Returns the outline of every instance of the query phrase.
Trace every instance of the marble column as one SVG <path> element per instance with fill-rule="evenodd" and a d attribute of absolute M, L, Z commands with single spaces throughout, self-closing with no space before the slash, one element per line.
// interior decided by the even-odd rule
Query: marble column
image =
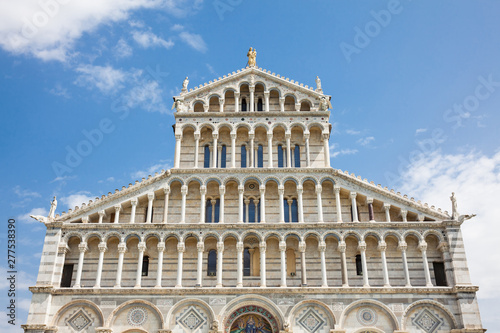
<path fill-rule="evenodd" d="M 401 214 L 403 222 L 408 222 L 407 219 L 407 215 L 408 211 L 404 209 L 402 209 L 401 212 Z"/>
<path fill-rule="evenodd" d="M 238 187 L 239 201 L 238 208 L 239 206 L 239 212 L 238 223 L 243 223 L 244 221 L 244 211 L 243 207 L 244 203 L 244 187 L 243 185 L 239 185 Z"/>
<path fill-rule="evenodd" d="M 224 112 L 224 108 L 225 100 L 222 98 L 219 99 L 220 106 L 220 110 L 218 111 L 223 112 Z"/>
<path fill-rule="evenodd" d="M 245 208 L 245 212 L 244 217 L 245 218 L 244 222 L 249 223 L 249 207 L 250 199 L 244 199 Z"/>
<path fill-rule="evenodd" d="M 131 210 L 130 219 L 130 223 L 135 223 L 136 214 L 136 210 L 138 202 L 138 200 L 137 198 L 133 198 L 132 200 L 131 198 Z"/>
<path fill-rule="evenodd" d="M 210 202 L 212 206 L 212 212 L 211 217 L 212 223 L 215 223 L 215 213 L 216 199 L 211 199 Z"/>
<path fill-rule="evenodd" d="M 162 286 L 162 280 L 163 260 L 164 252 L 166 248 L 165 242 L 161 241 L 157 244 L 158 257 L 157 270 L 156 279 L 156 283 L 155 288 L 161 288 Z"/>
<path fill-rule="evenodd" d="M 326 250 L 326 242 L 322 241 L 318 243 L 318 250 L 320 253 L 321 262 L 322 282 L 322 287 L 326 288 L 327 287 L 328 287 L 327 277 L 326 262 L 325 254 Z"/>
<path fill-rule="evenodd" d="M 250 149 L 248 153 L 249 161 L 249 167 L 252 168 L 256 167 L 255 159 L 254 152 L 254 146 L 255 134 L 254 132 L 250 132 L 249 134 L 250 144 Z"/>
<path fill-rule="evenodd" d="M 103 267 L 104 255 L 107 250 L 107 244 L 104 242 L 100 242 L 98 246 L 99 253 L 99 257 L 97 270 L 96 279 L 95 283 L 94 288 L 100 288 Z"/>
<path fill-rule="evenodd" d="M 330 160 L 329 135 L 328 133 L 323 133 L 322 138 L 323 136 L 324 150 L 324 160 L 325 158 L 324 165 L 327 168 L 331 167 L 330 166 Z"/>
<path fill-rule="evenodd" d="M 286 167 L 290 168 L 292 167 L 291 160 L 292 160 L 291 155 L 291 133 L 289 132 L 287 133 L 285 133 L 286 143 L 286 144 L 287 162 Z"/>
<path fill-rule="evenodd" d="M 126 244 L 124 242 L 120 242 L 118 246 L 118 250 L 119 254 L 117 269 L 115 285 L 114 287 L 117 288 L 121 288 L 121 284 L 122 274 L 123 267 L 124 255 L 127 250 Z"/>
<path fill-rule="evenodd" d="M 306 242 L 304 241 L 300 241 L 299 244 L 299 251 L 301 255 L 301 279 L 302 285 L 303 287 L 307 286 L 307 282 L 306 263 L 306 258 L 305 254 L 306 248 Z"/>
<path fill-rule="evenodd" d="M 206 211 L 206 200 L 205 195 L 206 197 L 207 190 L 206 186 L 202 185 L 201 187 L 200 185 L 200 198 L 201 196 L 200 203 L 200 222 L 198 223 L 205 223 L 206 221 L 206 215 L 205 217 Z M 214 222 L 213 220 L 212 218 L 212 222 Z"/>
<path fill-rule="evenodd" d="M 357 205 L 356 196 L 357 198 L 357 192 L 350 192 L 351 203 L 352 211 L 352 222 L 359 222 L 358 216 Z"/>
<path fill-rule="evenodd" d="M 265 112 L 269 112 L 270 110 L 269 104 L 270 100 L 270 93 L 271 92 L 268 91 L 264 92 L 265 100 Z"/>
<path fill-rule="evenodd" d="M 82 242 L 78 245 L 79 253 L 79 258 L 78 262 L 76 279 L 73 288 L 81 288 L 81 279 L 83 267 L 84 259 L 85 252 L 88 251 L 87 243 L 86 242 Z"/>
<path fill-rule="evenodd" d="M 309 144 L 310 134 L 309 132 L 305 132 L 304 135 L 305 141 L 306 159 L 306 167 L 310 167 L 311 166 L 310 159 L 310 153 Z"/>
<path fill-rule="evenodd" d="M 154 193 L 148 193 L 147 195 L 148 201 L 147 216 L 146 223 L 152 223 L 152 219 L 153 217 L 152 215 L 153 207 Z"/>
<path fill-rule="evenodd" d="M 261 280 L 260 287 L 266 287 L 266 249 L 267 245 L 265 241 L 261 241 L 259 246 L 260 250 L 260 272 Z"/>
<path fill-rule="evenodd" d="M 272 144 L 273 134 L 272 132 L 268 132 L 267 134 L 268 144 L 268 167 L 271 168 L 273 167 L 273 149 Z"/>
<path fill-rule="evenodd" d="M 225 201 L 225 185 L 220 185 L 219 188 L 220 201 L 219 206 L 219 223 L 225 223 L 224 220 Z"/>
<path fill-rule="evenodd" d="M 286 277 L 287 273 L 286 260 L 286 242 L 284 241 L 280 241 L 279 243 L 279 247 L 281 262 L 281 282 L 280 287 L 286 287 L 287 285 Z"/>
<path fill-rule="evenodd" d="M 194 168 L 198 168 L 199 152 L 199 148 L 200 132 L 196 131 L 194 134 L 195 144 L 194 163 Z"/>
<path fill-rule="evenodd" d="M 373 207 L 373 203 L 374 199 L 369 197 L 367 197 L 366 201 L 368 206 L 369 220 L 369 222 L 375 222 L 374 211 Z"/>
<path fill-rule="evenodd" d="M 341 254 L 341 259 L 342 279 L 342 287 L 349 287 L 348 276 L 347 264 L 346 257 L 346 245 L 345 241 L 341 241 L 338 243 L 338 247 L 337 249 Z"/>
<path fill-rule="evenodd" d="M 181 204 L 181 219 L 180 223 L 185 223 L 186 209 L 186 198 L 188 191 L 188 186 L 184 185 L 182 185 L 181 188 L 182 199 Z"/>
<path fill-rule="evenodd" d="M 285 97 L 281 97 L 279 98 L 280 112 L 284 112 L 285 110 L 284 106 L 285 104 Z"/>
<path fill-rule="evenodd" d="M 217 157 L 217 166 L 215 167 L 220 168 L 221 168 L 222 164 L 222 146 L 220 143 L 218 146 L 218 153 L 216 159 Z"/>
<path fill-rule="evenodd" d="M 447 285 L 450 286 L 455 286 L 455 279 L 452 265 L 452 261 L 451 256 L 449 250 L 449 244 L 446 242 L 441 242 L 438 247 L 438 251 L 442 252 L 445 271 Z"/>
<path fill-rule="evenodd" d="M 239 288 L 243 287 L 243 255 L 244 247 L 243 242 L 239 241 L 236 245 L 237 253 L 237 288 Z"/>
<path fill-rule="evenodd" d="M 164 196 L 165 194 L 164 201 L 164 206 L 163 219 L 163 223 L 168 223 L 168 212 L 169 202 L 170 188 L 168 185 L 163 189 L 164 191 Z"/>
<path fill-rule="evenodd" d="M 134 288 L 140 288 L 141 286 L 142 275 L 143 261 L 144 253 L 146 250 L 146 243 L 141 241 L 138 245 L 138 254 L 139 254 L 137 266 L 136 275 L 136 282 Z"/>
<path fill-rule="evenodd" d="M 254 112 L 255 110 L 255 102 L 254 104 L 255 96 L 255 86 L 251 86 L 249 87 L 250 93 L 250 109 L 249 107 L 250 112 Z"/>
<path fill-rule="evenodd" d="M 266 222 L 265 215 L 265 206 L 266 201 L 265 198 L 265 194 L 266 186 L 264 185 L 260 185 L 259 189 L 260 191 L 260 200 L 261 204 L 260 209 L 261 215 L 261 219 L 260 223 L 264 223 Z"/>
<path fill-rule="evenodd" d="M 364 241 L 360 241 L 358 245 L 358 250 L 359 250 L 361 254 L 361 258 L 363 277 L 363 287 L 370 287 L 369 283 L 366 256 L 366 244 Z"/>
<path fill-rule="evenodd" d="M 185 243 L 183 242 L 179 242 L 177 246 L 178 258 L 177 277 L 176 289 L 177 288 L 181 288 L 182 286 L 183 265 L 183 255 L 185 251 Z"/>
<path fill-rule="evenodd" d="M 120 212 L 121 210 L 121 205 L 119 204 L 114 206 L 115 212 L 114 224 L 115 223 L 119 223 Z"/>
<path fill-rule="evenodd" d="M 426 253 L 427 249 L 427 244 L 424 240 L 419 243 L 418 249 L 421 251 L 424 270 L 426 282 L 426 287 L 433 287 L 433 286 L 430 274 L 429 266 Z"/>
<path fill-rule="evenodd" d="M 285 222 L 284 217 L 284 187 L 283 185 L 279 185 L 278 187 L 279 197 L 279 204 L 280 214 L 280 218 L 279 222 L 282 223 L 284 223 Z"/>
<path fill-rule="evenodd" d="M 240 94 L 239 92 L 235 92 L 234 94 L 235 98 L 235 112 L 239 112 L 239 102 Z"/>
<path fill-rule="evenodd" d="M 385 203 L 384 204 L 385 216 L 386 222 L 391 222 L 390 211 L 391 204 Z"/>
<path fill-rule="evenodd" d="M 298 221 L 299 223 L 303 223 L 304 222 L 303 205 L 303 187 L 302 185 L 298 185 L 297 187 L 298 199 Z"/>
<path fill-rule="evenodd" d="M 231 131 L 230 137 L 231 135 L 231 168 L 236 168 L 236 142 L 237 134 L 232 132 Z"/>
<path fill-rule="evenodd" d="M 318 221 L 319 223 L 323 223 L 323 216 L 322 197 L 322 186 L 320 185 L 316 185 L 317 204 L 318 214 Z"/>
<path fill-rule="evenodd" d="M 334 188 L 334 189 L 336 204 L 337 222 L 340 223 L 342 223 L 342 209 L 340 197 L 340 187 L 335 185 Z"/>
<path fill-rule="evenodd" d="M 407 247 L 407 243 L 403 241 L 400 241 L 398 245 L 398 249 L 401 251 L 402 255 L 403 268 L 405 277 L 405 287 L 411 287 L 411 284 L 409 275 L 409 271 L 408 266 L 406 253 Z"/>
<path fill-rule="evenodd" d="M 204 246 L 204 242 L 201 241 L 197 243 L 197 250 L 198 254 L 197 263 L 197 280 L 196 287 L 202 287 L 202 275 L 203 269 L 202 271 L 203 258 Z"/>
<path fill-rule="evenodd" d="M 224 246 L 224 242 L 220 240 L 217 244 L 217 283 L 216 287 L 219 288 L 223 287 L 222 279 L 223 269 L 223 258 Z"/>
<path fill-rule="evenodd" d="M 382 266 L 383 275 L 384 287 L 389 288 L 387 287 L 391 287 L 390 284 L 388 273 L 388 268 L 387 264 L 386 255 L 387 244 L 383 241 L 379 241 L 378 244 L 378 250 L 379 250 L 381 254 Z"/>
<path fill-rule="evenodd" d="M 105 215 L 105 211 L 103 210 L 102 210 L 98 212 L 99 218 L 98 223 L 101 224 L 103 223 L 103 219 Z"/>
<path fill-rule="evenodd" d="M 176 144 L 175 150 L 174 167 L 175 168 L 177 169 L 180 168 L 181 149 L 181 146 L 182 134 L 175 134 Z"/>
<path fill-rule="evenodd" d="M 218 134 L 219 133 L 216 132 L 212 133 L 213 141 L 213 161 L 212 168 L 217 168 L 217 149 L 218 145 L 217 144 L 218 138 Z"/>
<path fill-rule="evenodd" d="M 255 199 L 254 201 L 255 209 L 255 223 L 260 223 L 259 218 L 258 220 L 259 214 L 259 199 Z"/>

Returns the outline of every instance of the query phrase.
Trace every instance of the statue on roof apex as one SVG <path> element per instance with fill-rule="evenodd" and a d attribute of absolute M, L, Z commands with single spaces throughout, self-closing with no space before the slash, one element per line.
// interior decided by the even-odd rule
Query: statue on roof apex
<path fill-rule="evenodd" d="M 455 193 L 453 191 L 450 199 L 452 203 L 452 216 L 451 214 L 452 220 L 457 220 L 459 216 L 459 215 L 457 207 L 457 201 L 455 197 Z"/>
<path fill-rule="evenodd" d="M 316 87 L 317 85 L 316 90 L 318 92 L 322 92 L 321 80 L 320 80 L 319 76 L 317 76 L 315 81 L 316 83 Z"/>
<path fill-rule="evenodd" d="M 250 48 L 247 54 L 248 60 L 248 66 L 251 67 L 255 67 L 256 65 L 256 58 L 257 54 L 256 50 L 251 47 Z"/>
<path fill-rule="evenodd" d="M 49 219 L 54 219 L 55 217 L 55 212 L 57 207 L 57 203 L 56 196 L 54 196 L 53 201 L 52 199 L 51 205 L 48 216 Z"/>
<path fill-rule="evenodd" d="M 183 84 L 182 91 L 185 92 L 186 92 L 188 87 L 189 81 L 189 80 L 187 76 L 184 80 L 182 86 Z"/>

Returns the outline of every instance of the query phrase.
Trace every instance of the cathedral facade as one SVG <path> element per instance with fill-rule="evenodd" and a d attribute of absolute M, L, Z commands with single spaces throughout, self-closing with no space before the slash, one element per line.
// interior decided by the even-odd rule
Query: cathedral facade
<path fill-rule="evenodd" d="M 319 77 L 314 87 L 309 87 L 257 66 L 255 50 L 249 50 L 247 67 L 191 89 L 186 78 L 179 96 L 174 97 L 175 115 L 175 156 L 174 167 L 130 184 L 66 212 L 42 219 L 47 228 L 41 263 L 27 322 L 23 327 L 26 333 L 64 333 L 68 332 L 133 333 L 368 333 L 397 332 L 402 333 L 483 332 L 476 297 L 477 288 L 470 280 L 461 233 L 462 216 L 440 210 L 350 173 L 331 167 L 329 151 L 331 97 L 323 93 Z"/>

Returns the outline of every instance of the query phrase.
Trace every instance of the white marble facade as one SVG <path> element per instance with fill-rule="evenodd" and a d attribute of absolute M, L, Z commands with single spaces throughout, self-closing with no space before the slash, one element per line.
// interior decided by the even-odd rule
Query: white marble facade
<path fill-rule="evenodd" d="M 37 283 L 31 289 L 33 296 L 25 332 L 91 332 L 254 333 L 413 332 L 417 333 L 483 332 L 476 297 L 477 288 L 470 281 L 460 227 L 463 219 L 454 219 L 446 212 L 330 166 L 329 145 L 330 129 L 330 96 L 323 94 L 319 78 L 312 88 L 253 65 L 189 90 L 187 77 L 180 95 L 173 98 L 176 111 L 174 168 L 149 177 L 45 220 L 47 230 Z"/>

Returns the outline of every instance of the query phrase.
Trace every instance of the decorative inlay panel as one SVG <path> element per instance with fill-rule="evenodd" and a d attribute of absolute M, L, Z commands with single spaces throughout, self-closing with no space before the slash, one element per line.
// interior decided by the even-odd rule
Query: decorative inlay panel
<path fill-rule="evenodd" d="M 443 321 L 439 317 L 428 310 L 424 309 L 418 313 L 416 317 L 412 321 L 414 325 L 415 325 L 427 333 L 432 333 L 436 332 L 443 323 Z"/>
<path fill-rule="evenodd" d="M 316 312 L 313 308 L 309 308 L 299 317 L 297 321 L 306 331 L 310 333 L 314 333 L 318 331 L 323 327 L 326 322 L 319 313 Z"/>
<path fill-rule="evenodd" d="M 83 309 L 79 309 L 69 320 L 68 318 L 67 324 L 75 330 L 75 331 L 79 332 L 85 329 L 91 325 L 92 324 L 92 320 L 89 315 L 87 315 Z"/>
<path fill-rule="evenodd" d="M 187 332 L 193 332 L 199 329 L 204 325 L 208 323 L 208 320 L 204 313 L 200 311 L 194 306 L 189 306 L 187 310 L 180 314 L 176 321 L 179 325 L 183 327 Z"/>

